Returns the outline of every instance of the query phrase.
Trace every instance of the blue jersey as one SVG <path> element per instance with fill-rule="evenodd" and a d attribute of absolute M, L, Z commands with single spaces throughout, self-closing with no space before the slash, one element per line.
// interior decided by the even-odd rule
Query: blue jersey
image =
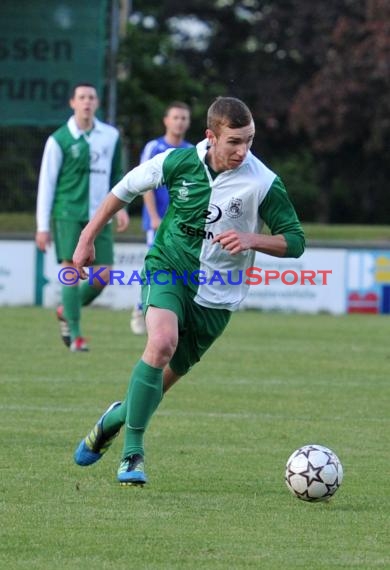
<path fill-rule="evenodd" d="M 159 138 L 149 141 L 145 146 L 142 152 L 140 163 L 144 162 L 152 158 L 156 155 L 165 151 L 170 148 L 188 148 L 194 146 L 185 140 L 177 147 L 168 143 L 163 136 Z M 154 193 L 156 204 L 156 209 L 161 219 L 163 217 L 169 204 L 169 195 L 167 187 L 164 185 L 154 189 Z M 147 209 L 144 204 L 142 214 L 142 223 L 144 231 L 152 229 L 149 215 Z"/>

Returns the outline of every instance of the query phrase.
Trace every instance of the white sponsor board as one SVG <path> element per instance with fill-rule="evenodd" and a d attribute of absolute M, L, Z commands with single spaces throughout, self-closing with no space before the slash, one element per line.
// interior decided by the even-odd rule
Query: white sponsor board
<path fill-rule="evenodd" d="M 26 241 L 0 240 L 0 305 L 33 305 L 35 302 L 35 274 L 36 250 L 34 242 Z"/>
<path fill-rule="evenodd" d="M 135 305 L 140 302 L 140 286 L 135 279 L 132 284 L 127 284 L 133 272 L 140 274 L 143 265 L 143 261 L 147 250 L 145 244 L 139 244 L 117 243 L 115 246 L 114 264 L 113 269 L 116 273 L 112 273 L 113 283 L 107 286 L 100 296 L 93 301 L 94 305 L 106 307 L 110 307 L 114 309 L 130 309 Z M 46 256 L 44 273 L 49 282 L 44 286 L 43 305 L 49 307 L 53 307 L 60 303 L 61 299 L 61 289 L 60 276 L 61 265 L 58 264 L 55 257 L 54 247 L 51 247 Z"/>
<path fill-rule="evenodd" d="M 316 249 L 307 249 L 299 259 L 276 258 L 257 252 L 254 265 L 258 270 L 253 273 L 262 278 L 262 283 L 251 285 L 248 296 L 242 304 L 242 308 L 259 308 L 265 310 L 292 311 L 311 313 L 326 312 L 334 314 L 341 314 L 345 312 L 345 276 L 346 250 Z M 254 284 L 257 279 L 253 279 Z"/>
<path fill-rule="evenodd" d="M 308 248 L 300 259 L 281 259 L 258 253 L 255 258 L 254 283 L 250 288 L 248 298 L 242 303 L 242 308 L 312 313 L 325 312 L 336 314 L 346 313 L 347 281 L 350 287 L 356 273 L 349 258 L 347 249 L 336 249 Z M 5 240 L 0 242 L 0 305 L 31 305 L 35 303 L 36 251 L 34 242 Z M 127 284 L 133 273 L 140 273 L 146 251 L 145 244 L 115 243 L 114 270 L 123 273 L 117 273 L 114 284 L 107 286 L 101 296 L 95 300 L 94 304 L 115 309 L 130 309 L 140 301 L 140 285 L 135 281 L 131 284 Z M 58 276 L 61 266 L 57 264 L 53 246 L 44 257 L 44 276 L 48 282 L 43 288 L 43 306 L 54 307 L 61 301 L 61 284 Z M 368 256 L 367 252 L 361 252 L 362 256 Z M 292 279 L 295 284 L 288 284 Z M 263 280 L 259 284 L 259 276 Z"/>

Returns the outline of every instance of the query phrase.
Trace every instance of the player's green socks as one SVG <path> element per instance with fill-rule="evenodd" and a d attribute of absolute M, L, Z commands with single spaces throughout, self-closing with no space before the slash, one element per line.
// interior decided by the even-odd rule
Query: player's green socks
<path fill-rule="evenodd" d="M 123 453 L 124 458 L 136 453 L 144 455 L 143 439 L 145 430 L 153 414 L 157 408 L 162 398 L 163 390 L 163 373 L 162 369 L 153 367 L 140 360 L 135 366 L 131 375 L 127 398 L 127 410 L 125 430 L 125 439 Z"/>
<path fill-rule="evenodd" d="M 64 316 L 68 323 L 70 329 L 71 335 L 71 339 L 73 340 L 77 337 L 81 336 L 80 327 L 80 294 L 78 286 L 62 286 L 62 300 L 64 308 Z"/>
<path fill-rule="evenodd" d="M 84 281 L 80 286 L 80 292 L 81 306 L 86 306 L 90 304 L 94 299 L 100 295 L 103 290 L 103 287 L 97 288 L 89 284 L 88 281 Z"/>

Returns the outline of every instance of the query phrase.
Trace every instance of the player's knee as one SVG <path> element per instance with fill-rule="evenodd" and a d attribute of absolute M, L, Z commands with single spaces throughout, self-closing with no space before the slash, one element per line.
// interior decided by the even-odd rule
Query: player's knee
<path fill-rule="evenodd" d="M 169 362 L 175 351 L 177 346 L 178 341 L 178 337 L 176 333 L 172 331 L 163 330 L 159 330 L 152 333 L 149 332 L 148 344 L 147 349 L 152 350 L 156 357 L 160 360 L 165 363 Z"/>

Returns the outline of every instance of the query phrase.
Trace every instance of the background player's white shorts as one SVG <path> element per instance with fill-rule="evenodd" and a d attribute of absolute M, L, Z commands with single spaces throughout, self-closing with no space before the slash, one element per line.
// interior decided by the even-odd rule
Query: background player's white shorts
<path fill-rule="evenodd" d="M 155 237 L 155 230 L 151 229 L 150 229 L 146 231 L 146 244 L 148 247 L 149 249 L 153 245 Z"/>

